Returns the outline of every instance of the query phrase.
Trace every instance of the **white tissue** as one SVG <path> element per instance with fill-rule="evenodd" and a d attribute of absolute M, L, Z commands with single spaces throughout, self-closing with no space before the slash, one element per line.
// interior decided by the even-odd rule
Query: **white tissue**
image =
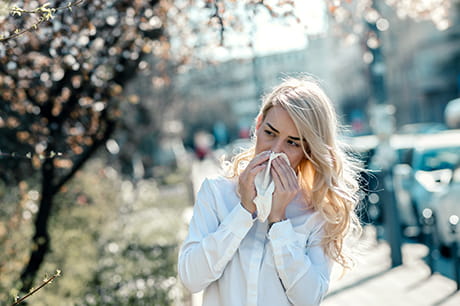
<path fill-rule="evenodd" d="M 278 157 L 283 157 L 290 166 L 290 164 L 287 155 L 283 153 L 271 153 L 268 162 L 267 167 L 262 171 L 257 174 L 255 178 L 255 185 L 257 194 L 254 200 L 257 210 L 257 219 L 262 222 L 265 222 L 269 215 L 271 210 L 272 204 L 272 195 L 274 191 L 275 186 L 270 172 L 272 160 Z"/>

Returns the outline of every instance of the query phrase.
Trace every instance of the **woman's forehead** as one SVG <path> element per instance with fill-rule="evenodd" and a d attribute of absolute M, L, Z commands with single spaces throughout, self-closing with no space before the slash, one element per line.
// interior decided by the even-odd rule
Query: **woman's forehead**
<path fill-rule="evenodd" d="M 276 105 L 269 109 L 266 115 L 264 122 L 269 124 L 273 127 L 280 131 L 285 132 L 294 137 L 298 137 L 298 132 L 294 122 L 287 111 L 283 107 Z"/>

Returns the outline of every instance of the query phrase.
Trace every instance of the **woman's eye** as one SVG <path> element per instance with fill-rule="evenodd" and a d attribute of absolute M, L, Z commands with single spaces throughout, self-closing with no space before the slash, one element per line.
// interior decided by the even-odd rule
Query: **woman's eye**
<path fill-rule="evenodd" d="M 269 130 L 264 130 L 265 134 L 270 135 L 268 136 L 272 136 L 275 134 Z"/>
<path fill-rule="evenodd" d="M 290 140 L 288 140 L 288 144 L 293 146 L 298 147 L 300 146 L 300 144 L 294 141 Z"/>

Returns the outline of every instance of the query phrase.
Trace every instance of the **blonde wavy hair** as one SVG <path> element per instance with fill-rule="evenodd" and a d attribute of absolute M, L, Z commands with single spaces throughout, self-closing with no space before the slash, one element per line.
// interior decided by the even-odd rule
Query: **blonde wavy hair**
<path fill-rule="evenodd" d="M 350 236 L 358 236 L 361 232 L 361 226 L 356 211 L 359 200 L 359 173 L 362 169 L 359 162 L 346 152 L 346 144 L 339 142 L 339 123 L 333 105 L 328 97 L 315 79 L 311 77 L 304 77 L 300 78 L 287 78 L 269 94 L 264 98 L 258 117 L 264 120 L 268 112 L 273 106 L 278 105 L 284 108 L 293 120 L 300 137 L 306 140 L 306 145 L 301 142 L 305 158 L 295 170 L 298 174 L 299 183 L 303 191 L 308 207 L 320 213 L 326 221 L 324 227 L 324 234 L 321 244 L 326 254 L 346 269 L 351 267 L 353 259 L 344 247 L 345 239 Z M 255 155 L 255 146 L 235 156 L 230 164 L 230 177 L 236 177 L 244 170 L 245 166 Z"/>

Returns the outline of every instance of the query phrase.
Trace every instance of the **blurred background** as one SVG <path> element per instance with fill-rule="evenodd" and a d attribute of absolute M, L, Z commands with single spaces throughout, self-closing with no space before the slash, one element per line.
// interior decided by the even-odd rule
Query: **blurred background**
<path fill-rule="evenodd" d="M 263 95 L 287 76 L 316 75 L 332 99 L 344 126 L 343 141 L 349 144 L 350 153 L 360 158 L 370 171 L 362 174 L 363 200 L 359 209 L 363 224 L 372 230 L 372 240 L 388 244 L 390 267 L 403 265 L 402 247 L 408 244 L 423 246 L 423 259 L 431 270 L 459 283 L 458 226 L 460 207 L 460 0 L 283 0 L 262 1 L 252 0 L 170 0 L 14 1 L 0 0 L 0 300 L 9 304 L 59 271 L 63 274 L 28 299 L 32 305 L 190 305 L 193 299 L 178 282 L 176 266 L 178 247 L 186 235 L 195 193 L 204 177 L 219 174 L 219 163 L 251 145 L 253 123 Z"/>

